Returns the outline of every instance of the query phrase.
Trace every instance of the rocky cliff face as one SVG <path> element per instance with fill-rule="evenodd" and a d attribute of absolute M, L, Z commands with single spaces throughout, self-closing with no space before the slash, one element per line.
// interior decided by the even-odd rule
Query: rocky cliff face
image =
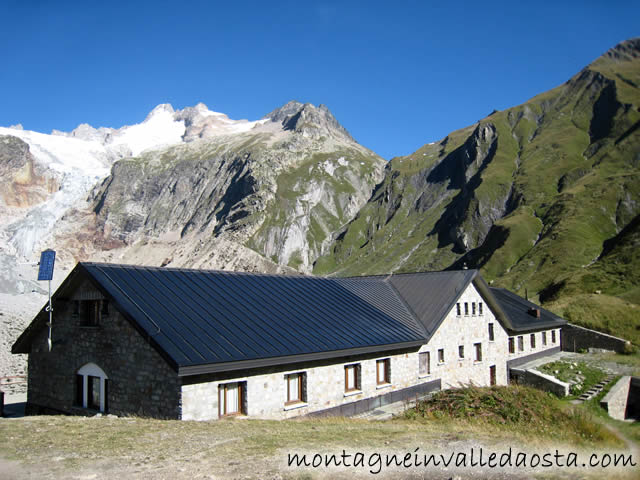
<path fill-rule="evenodd" d="M 284 266 L 307 271 L 329 242 L 335 230 L 349 221 L 366 201 L 373 187 L 381 178 L 384 160 L 356 143 L 325 107 L 291 102 L 247 129 L 233 125 L 237 131 L 222 135 L 211 130 L 214 125 L 224 124 L 226 116 L 203 114 L 201 105 L 183 110 L 180 115 L 186 126 L 184 137 L 190 141 L 172 147 L 148 152 L 115 163 L 110 175 L 89 194 L 89 207 L 94 215 L 88 215 L 79 208 L 66 222 L 75 225 L 81 217 L 84 234 L 81 242 L 77 234 L 61 234 L 57 240 L 67 245 L 81 258 L 93 255 L 92 251 L 108 251 L 107 258 L 131 258 L 135 245 L 152 241 L 166 256 L 155 261 L 164 264 L 226 268 L 241 255 L 248 270 L 281 270 Z M 219 254 L 221 241 L 225 246 L 236 245 L 234 258 Z M 149 262 L 148 254 L 140 252 L 139 261 Z"/>
<path fill-rule="evenodd" d="M 1 204 L 5 207 L 13 207 L 22 208 L 29 207 L 44 201 L 46 197 L 57 190 L 59 186 L 56 178 L 44 169 L 35 159 L 31 153 L 28 144 L 18 138 L 10 136 L 0 136 L 0 192 Z"/>
<path fill-rule="evenodd" d="M 233 120 L 200 104 L 175 112 L 170 105 L 158 105 L 141 124 L 115 129 L 81 125 L 70 133 L 56 132 L 51 136 L 14 128 L 0 129 L 11 136 L 0 137 L 0 196 L 4 222 L 0 227 L 0 304 L 8 311 L 23 313 L 24 322 L 16 327 L 19 331 L 44 301 L 42 285 L 35 282 L 35 268 L 20 263 L 36 260 L 41 249 L 48 247 L 58 250 L 54 287 L 77 261 L 86 260 L 223 269 L 277 273 L 307 271 L 329 244 L 336 230 L 353 218 L 382 177 L 385 161 L 353 140 L 326 107 L 291 102 L 259 121 Z M 11 367 L 16 371 L 24 368 L 23 359 Z M 0 335 L 4 344 L 12 343 Z"/>

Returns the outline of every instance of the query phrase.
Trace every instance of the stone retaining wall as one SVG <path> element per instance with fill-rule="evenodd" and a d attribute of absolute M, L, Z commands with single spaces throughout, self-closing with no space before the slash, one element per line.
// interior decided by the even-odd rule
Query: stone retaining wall
<path fill-rule="evenodd" d="M 623 376 L 609 391 L 601 401 L 600 403 L 601 407 L 607 411 L 610 417 L 619 420 L 624 420 L 626 417 L 627 401 L 628 401 L 631 378 L 630 376 Z"/>
<path fill-rule="evenodd" d="M 570 384 L 558 380 L 554 377 L 545 374 L 534 369 L 523 370 L 515 368 L 510 370 L 513 381 L 514 379 L 517 384 L 523 385 L 527 385 L 556 394 L 557 396 L 562 397 L 569 395 Z"/>
<path fill-rule="evenodd" d="M 562 327 L 562 351 L 577 352 L 581 350 L 586 350 L 590 348 L 599 348 L 614 351 L 620 353 L 625 352 L 625 347 L 631 343 L 626 340 L 572 324 L 568 324 Z"/>

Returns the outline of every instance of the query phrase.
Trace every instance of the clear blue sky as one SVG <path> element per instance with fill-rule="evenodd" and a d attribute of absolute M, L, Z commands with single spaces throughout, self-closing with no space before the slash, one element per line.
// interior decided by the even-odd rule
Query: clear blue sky
<path fill-rule="evenodd" d="M 438 140 L 453 130 L 472 124 L 492 111 L 520 104 L 533 96 L 561 84 L 609 48 L 623 40 L 640 35 L 640 1 L 453 2 L 407 1 L 258 1 L 96 1 L 0 0 L 0 126 L 22 123 L 24 128 L 49 133 L 53 128 L 69 131 L 80 123 L 112 127 L 140 122 L 156 104 L 170 103 L 177 109 L 200 102 L 235 119 L 255 120 L 292 99 L 317 104 L 324 103 L 359 142 L 386 158 L 409 154 L 427 142 Z"/>

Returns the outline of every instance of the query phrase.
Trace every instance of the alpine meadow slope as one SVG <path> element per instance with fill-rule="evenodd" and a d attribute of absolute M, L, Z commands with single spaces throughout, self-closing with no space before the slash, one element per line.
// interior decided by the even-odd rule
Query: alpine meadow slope
<path fill-rule="evenodd" d="M 353 221 L 338 234 L 331 253 L 317 260 L 313 273 L 337 275 L 378 274 L 454 268 L 479 268 L 488 281 L 540 301 L 570 321 L 593 327 L 640 342 L 640 261 L 638 257 L 640 200 L 640 37 L 618 44 L 559 87 L 535 97 L 521 105 L 491 114 L 476 124 L 454 132 L 439 142 L 426 145 L 409 156 L 393 158 L 386 167 L 385 177 Z"/>

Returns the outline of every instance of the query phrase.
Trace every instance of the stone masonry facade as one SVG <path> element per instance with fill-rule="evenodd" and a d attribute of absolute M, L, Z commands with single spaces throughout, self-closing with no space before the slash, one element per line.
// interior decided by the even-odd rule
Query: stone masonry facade
<path fill-rule="evenodd" d="M 257 418 L 282 419 L 303 415 L 413 386 L 424 381 L 418 377 L 417 349 L 371 355 L 347 357 L 319 362 L 311 362 L 251 371 L 242 371 L 232 375 L 215 375 L 184 379 L 182 387 L 182 418 L 186 420 L 209 420 L 218 418 L 218 397 L 220 386 L 229 383 L 242 382 L 246 396 L 244 413 L 248 416 Z M 303 401 L 297 404 L 287 405 L 287 375 L 303 373 Z M 355 365 L 359 372 L 359 389 L 353 392 L 345 392 L 345 366 Z M 389 382 L 378 386 L 377 380 L 377 360 L 388 360 L 390 367 Z"/>
<path fill-rule="evenodd" d="M 459 387 L 468 385 L 487 386 L 491 384 L 490 367 L 495 367 L 495 384 L 505 386 L 508 382 L 507 361 L 537 353 L 555 350 L 560 344 L 560 330 L 556 328 L 554 334 L 549 330 L 513 336 L 514 353 L 509 352 L 509 333 L 505 330 L 485 303 L 482 297 L 471 283 L 456 302 L 460 305 L 460 316 L 456 305 L 450 310 L 445 319 L 427 344 L 420 348 L 420 352 L 429 352 L 431 363 L 431 373 L 426 379 L 441 379 L 443 389 Z M 476 344 L 480 345 L 480 360 L 477 360 Z M 439 350 L 443 350 L 444 362 L 439 361 Z M 490 324 L 493 325 L 493 340 L 490 339 Z M 482 314 L 480 314 L 480 303 L 482 303 Z M 535 335 L 532 346 L 531 335 Z"/>
<path fill-rule="evenodd" d="M 76 404 L 77 393 L 76 374 L 84 365 L 92 363 L 100 367 L 109 378 L 108 399 L 108 413 L 119 415 L 136 415 L 160 418 L 180 418 L 180 381 L 176 373 L 160 355 L 116 309 L 110 306 L 108 315 L 102 315 L 98 326 L 82 326 L 82 316 L 74 313 L 75 301 L 100 300 L 103 296 L 89 284 L 85 283 L 77 289 L 69 301 L 57 301 L 54 307 L 52 336 L 53 347 L 50 353 L 47 346 L 48 329 L 43 327 L 33 339 L 29 356 L 27 413 L 61 412 L 81 415 L 96 413 Z"/>
<path fill-rule="evenodd" d="M 531 341 L 531 333 L 513 338 L 514 352 L 509 353 L 509 336 L 471 283 L 465 291 L 454 306 L 426 345 L 409 349 L 232 372 L 181 377 L 135 328 L 113 307 L 101 317 L 98 326 L 83 326 L 82 315 L 77 313 L 77 302 L 103 299 L 101 294 L 86 281 L 65 301 L 56 302 L 54 314 L 53 351 L 47 352 L 47 329 L 43 328 L 34 338 L 29 357 L 28 407 L 31 413 L 54 411 L 76 414 L 96 413 L 78 405 L 76 373 L 87 364 L 97 365 L 108 378 L 108 413 L 192 420 L 210 420 L 219 418 L 219 394 L 221 386 L 239 383 L 242 393 L 242 413 L 255 418 L 282 419 L 309 414 L 439 380 L 444 388 L 474 385 L 507 384 L 507 361 L 529 355 L 550 353 L 560 345 L 560 331 L 545 331 L 546 345 L 541 331 L 533 333 L 535 340 Z M 287 403 L 287 375 L 301 374 L 302 400 L 294 403 Z M 356 390 L 346 392 L 345 369 L 354 365 L 358 378 Z M 378 371 L 383 363 L 388 370 L 387 376 L 382 382 Z"/>
<path fill-rule="evenodd" d="M 312 413 L 367 398 L 441 379 L 443 389 L 468 385 L 487 386 L 491 384 L 491 367 L 495 367 L 495 381 L 498 386 L 508 384 L 507 361 L 536 353 L 555 352 L 560 344 L 560 330 L 546 331 L 546 346 L 543 341 L 543 331 L 535 332 L 534 347 L 531 342 L 531 333 L 522 336 L 522 349 L 518 349 L 518 338 L 514 336 L 515 352 L 509 354 L 509 334 L 496 319 L 474 286 L 470 284 L 459 299 L 461 315 L 457 315 L 457 305 L 453 307 L 428 343 L 419 348 L 398 352 L 340 359 L 251 371 L 239 372 L 235 374 L 183 379 L 182 390 L 182 418 L 186 420 L 208 420 L 218 418 L 219 389 L 221 385 L 240 382 L 245 393 L 244 414 L 258 418 L 282 419 Z M 306 394 L 303 402 L 287 406 L 287 374 L 303 373 Z M 345 366 L 358 364 L 360 373 L 360 389 L 356 392 L 345 392 Z M 388 359 L 390 368 L 389 384 L 377 385 L 376 361 Z M 420 353 L 429 353 L 428 373 L 420 373 Z M 444 350 L 444 362 L 438 362 L 439 349 Z M 476 361 L 476 344 L 480 344 L 480 360 Z M 493 340 L 489 339 L 489 324 L 493 324 Z M 465 302 L 469 313 L 465 315 Z M 483 303 L 481 315 L 479 303 Z M 460 359 L 460 345 L 463 355 Z"/>

